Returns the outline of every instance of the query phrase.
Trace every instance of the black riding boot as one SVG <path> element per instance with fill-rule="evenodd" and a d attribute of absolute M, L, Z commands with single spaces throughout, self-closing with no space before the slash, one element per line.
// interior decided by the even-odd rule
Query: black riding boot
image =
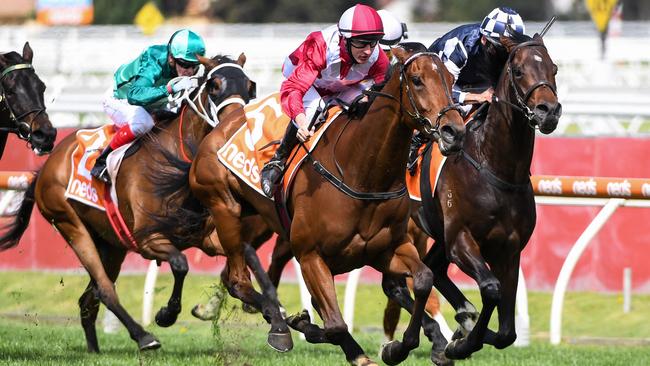
<path fill-rule="evenodd" d="M 296 145 L 298 141 L 297 135 L 298 128 L 292 120 L 287 127 L 285 134 L 279 146 L 274 155 L 268 163 L 266 163 L 261 172 L 261 184 L 263 192 L 267 197 L 271 198 L 275 192 L 276 186 L 279 182 L 284 172 L 286 162 L 290 153 Z"/>
<path fill-rule="evenodd" d="M 101 181 L 105 183 L 110 183 L 110 178 L 108 174 L 106 160 L 108 156 L 113 150 L 109 144 L 102 152 L 98 157 L 95 162 L 94 166 L 91 171 L 91 175 Z"/>
<path fill-rule="evenodd" d="M 409 150 L 409 155 L 407 167 L 411 176 L 415 176 L 416 170 L 417 164 L 416 164 L 420 148 L 423 145 L 430 141 L 430 137 L 426 136 L 423 133 L 417 132 L 413 135 Z"/>

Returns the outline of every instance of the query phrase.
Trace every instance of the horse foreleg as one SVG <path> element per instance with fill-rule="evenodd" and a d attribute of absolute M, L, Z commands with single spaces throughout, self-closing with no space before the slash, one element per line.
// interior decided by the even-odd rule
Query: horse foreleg
<path fill-rule="evenodd" d="M 418 253 L 412 243 L 407 242 L 398 246 L 388 264 L 387 268 L 383 268 L 382 272 L 386 275 L 403 277 L 409 275 L 413 277 L 413 289 L 415 297 L 415 302 L 413 306 L 410 320 L 406 330 L 403 335 L 402 342 L 397 341 L 393 341 L 385 345 L 382 351 L 382 358 L 384 362 L 390 365 L 394 365 L 400 363 L 407 357 L 411 350 L 415 349 L 419 344 L 419 338 L 425 306 L 433 284 L 433 276 L 431 271 L 420 261 Z"/>
<path fill-rule="evenodd" d="M 156 324 L 162 327 L 168 327 L 172 325 L 176 322 L 177 318 L 181 311 L 182 295 L 184 280 L 188 272 L 188 265 L 186 256 L 182 253 L 170 243 L 164 244 L 157 242 L 149 247 L 151 254 L 146 252 L 142 254 L 150 255 L 157 260 L 166 261 L 170 264 L 171 270 L 174 277 L 174 282 L 172 292 L 168 301 L 167 305 L 160 308 L 155 317 Z"/>
<path fill-rule="evenodd" d="M 336 292 L 333 277 L 327 265 L 321 257 L 316 252 L 311 252 L 300 256 L 299 261 L 305 283 L 312 297 L 312 301 L 317 305 L 317 309 L 323 320 L 324 328 L 321 333 L 317 333 L 316 329 L 304 323 L 297 322 L 292 318 L 290 322 L 291 325 L 298 325 L 296 329 L 300 331 L 307 330 L 306 336 L 311 332 L 317 336 L 318 341 L 324 340 L 332 344 L 340 346 L 349 362 L 354 363 L 360 359 L 369 360 L 361 347 L 354 339 L 349 332 L 346 324 L 343 319 L 337 300 Z"/>
<path fill-rule="evenodd" d="M 278 287 L 281 278 L 282 272 L 286 265 L 293 257 L 289 241 L 283 240 L 278 236 L 272 253 L 271 262 L 268 269 L 268 275 L 271 281 L 276 288 Z"/>
<path fill-rule="evenodd" d="M 244 253 L 247 264 L 252 271 L 262 290 L 263 295 L 276 306 L 280 306 L 276 288 L 264 270 L 257 255 L 256 251 L 249 243 L 244 243 Z"/>
<path fill-rule="evenodd" d="M 451 342 L 446 348 L 445 353 L 448 358 L 455 359 L 463 359 L 468 357 L 473 353 L 481 349 L 488 330 L 488 324 L 492 314 L 501 297 L 500 287 L 500 283 L 490 270 L 480 252 L 480 248 L 469 232 L 463 230 L 458 235 L 455 244 L 455 248 L 451 249 L 452 257 L 452 261 L 462 270 L 476 281 L 479 286 L 483 306 L 474 327 L 465 338 L 457 339 Z"/>
<path fill-rule="evenodd" d="M 516 339 L 515 320 L 516 292 L 518 283 L 519 257 L 515 263 L 502 263 L 491 266 L 492 270 L 499 281 L 501 285 L 501 298 L 497 306 L 498 312 L 499 324 L 498 333 L 493 335 L 489 334 L 485 337 L 484 342 L 492 345 L 498 349 L 503 349 L 513 344 Z"/>
<path fill-rule="evenodd" d="M 434 275 L 434 286 L 447 300 L 456 312 L 455 317 L 459 327 L 451 338 L 455 340 L 466 336 L 474 327 L 479 314 L 475 307 L 465 296 L 451 280 L 448 275 L 448 267 L 450 263 L 446 256 L 442 239 L 436 239 L 436 243 L 429 251 L 423 259 L 424 263 L 431 269 Z"/>
<path fill-rule="evenodd" d="M 447 344 L 447 340 L 441 332 L 439 324 L 425 312 L 422 318 L 422 325 L 425 335 L 432 343 L 431 359 L 437 366 L 454 364 L 444 356 L 444 351 Z M 405 309 L 411 313 L 415 305 L 415 303 L 411 297 L 406 282 L 403 278 L 397 278 L 393 276 L 384 275 L 382 279 L 382 288 L 391 301 L 395 301 L 397 305 L 398 317 L 400 307 Z M 386 330 L 386 314 L 384 320 L 384 327 Z M 430 295 L 427 303 L 429 303 Z"/>

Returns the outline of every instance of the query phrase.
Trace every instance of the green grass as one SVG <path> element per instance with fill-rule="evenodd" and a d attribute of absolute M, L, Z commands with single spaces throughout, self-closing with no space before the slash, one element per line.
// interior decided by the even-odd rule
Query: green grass
<path fill-rule="evenodd" d="M 285 354 L 276 353 L 266 346 L 266 334 L 269 328 L 259 315 L 246 314 L 239 310 L 239 302 L 233 299 L 227 301 L 221 322 L 214 324 L 197 321 L 188 313 L 194 303 L 205 301 L 213 291 L 212 284 L 215 277 L 190 275 L 186 282 L 182 312 L 176 325 L 166 329 L 151 325 L 147 328 L 158 337 L 164 347 L 155 352 L 138 353 L 134 343 L 123 328 L 116 334 L 104 334 L 101 327 L 102 309 L 98 323 L 98 335 L 102 355 L 86 354 L 83 332 L 79 323 L 77 301 L 88 280 L 86 275 L 24 272 L 0 272 L 0 365 L 256 365 L 345 365 L 344 355 L 332 345 L 312 345 L 300 340 L 297 333 L 293 332 L 294 350 Z M 626 346 L 605 342 L 606 346 L 591 346 L 564 344 L 557 347 L 548 345 L 548 321 L 551 298 L 548 293 L 530 293 L 529 302 L 533 343 L 531 347 L 500 350 L 487 346 L 469 360 L 456 363 L 465 365 L 650 365 L 650 346 Z M 632 313 L 622 314 L 621 296 L 586 293 L 569 293 L 565 299 L 563 335 L 570 339 L 583 337 L 650 338 L 650 296 L 634 295 Z M 361 285 L 358 291 L 354 335 L 371 357 L 378 361 L 377 350 L 382 341 L 381 322 L 385 300 L 378 285 Z M 143 275 L 124 275 L 118 281 L 118 292 L 123 305 L 138 321 L 141 316 Z M 279 294 L 286 308 L 292 314 L 300 309 L 297 286 L 290 284 L 280 286 Z M 164 304 L 171 290 L 172 278 L 168 273 L 158 277 L 155 300 L 156 308 Z M 402 365 L 430 365 L 428 353 L 430 346 L 424 337 L 420 346 Z M 480 302 L 476 291 L 467 291 L 471 300 L 479 307 Z M 450 322 L 453 318 L 449 305 L 443 305 L 443 313 Z M 403 315 L 401 330 L 407 320 Z M 339 293 L 342 302 L 342 286 Z"/>

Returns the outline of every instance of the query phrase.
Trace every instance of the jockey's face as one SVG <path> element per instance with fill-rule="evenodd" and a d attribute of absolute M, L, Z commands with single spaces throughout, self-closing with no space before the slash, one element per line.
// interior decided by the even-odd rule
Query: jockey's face
<path fill-rule="evenodd" d="M 373 51 L 377 44 L 377 41 L 358 40 L 354 39 L 349 39 L 350 44 L 351 56 L 355 59 L 358 64 L 362 64 L 367 63 Z"/>
<path fill-rule="evenodd" d="M 198 64 L 188 63 L 187 61 L 176 59 L 170 57 L 170 65 L 175 68 L 176 72 L 178 76 L 193 76 L 197 70 Z"/>

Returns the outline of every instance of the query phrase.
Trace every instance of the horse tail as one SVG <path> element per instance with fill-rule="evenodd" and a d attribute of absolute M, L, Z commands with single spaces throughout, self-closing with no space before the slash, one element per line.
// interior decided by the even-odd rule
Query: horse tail
<path fill-rule="evenodd" d="M 154 188 L 153 195 L 164 203 L 160 212 L 146 212 L 146 214 L 154 223 L 135 232 L 135 238 L 139 241 L 156 234 L 165 236 L 176 247 L 185 247 L 201 243 L 204 237 L 208 234 L 208 224 L 209 212 L 191 193 L 189 185 L 189 174 L 191 163 L 178 157 L 176 153 L 168 150 L 158 144 L 156 148 L 162 155 L 162 160 L 158 159 L 151 165 L 147 174 Z M 186 146 L 194 155 L 197 147 L 186 142 Z"/>
<path fill-rule="evenodd" d="M 15 247 L 19 242 L 29 223 L 35 200 L 35 187 L 38 173 L 35 173 L 33 178 L 26 191 L 22 202 L 15 218 L 14 221 L 3 227 L 4 232 L 0 237 L 0 252 Z"/>

